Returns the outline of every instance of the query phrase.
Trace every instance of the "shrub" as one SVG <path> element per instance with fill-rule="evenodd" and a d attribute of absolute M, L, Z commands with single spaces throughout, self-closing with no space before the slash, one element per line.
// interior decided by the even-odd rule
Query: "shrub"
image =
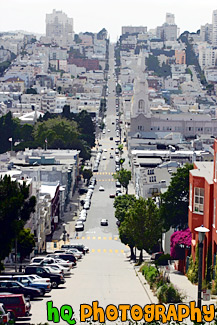
<path fill-rule="evenodd" d="M 160 287 L 159 288 L 157 292 L 157 297 L 160 303 L 176 303 L 181 302 L 181 295 L 175 287 L 171 283 L 169 284 L 164 284 Z"/>
<path fill-rule="evenodd" d="M 192 254 L 189 260 L 189 267 L 187 272 L 187 276 L 190 281 L 195 284 L 199 283 L 198 282 L 198 270 L 199 258 L 199 254 L 198 245 L 196 248 L 196 254 L 195 261 L 193 261 L 193 259 Z"/>
<path fill-rule="evenodd" d="M 170 254 L 165 254 L 161 255 L 155 262 L 155 265 L 159 266 L 162 265 L 168 265 L 168 261 L 172 259 L 171 258 Z"/>

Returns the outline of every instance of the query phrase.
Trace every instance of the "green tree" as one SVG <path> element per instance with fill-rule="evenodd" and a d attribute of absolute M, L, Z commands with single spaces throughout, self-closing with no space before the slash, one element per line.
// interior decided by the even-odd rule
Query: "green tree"
<path fill-rule="evenodd" d="M 135 242 L 135 246 L 140 250 L 140 254 L 139 263 L 141 263 L 143 258 L 143 254 L 142 253 L 143 249 L 150 252 L 154 246 L 159 242 L 157 241 L 161 238 L 162 230 L 162 223 L 157 206 L 151 198 L 147 199 L 139 198 L 129 210 L 127 218 L 129 219 L 128 224 L 133 234 Z"/>
<path fill-rule="evenodd" d="M 26 94 L 37 94 L 37 93 L 36 89 L 35 89 L 31 87 L 32 88 L 28 88 L 26 91 Z"/>
<path fill-rule="evenodd" d="M 91 169 L 88 169 L 86 168 L 82 170 L 82 172 L 83 178 L 87 180 L 88 183 L 89 181 L 93 175 L 93 173 Z"/>
<path fill-rule="evenodd" d="M 119 144 L 118 147 L 119 153 L 121 157 L 123 153 L 123 144 Z"/>
<path fill-rule="evenodd" d="M 134 259 L 135 257 L 133 250 L 134 246 L 135 248 L 135 243 L 133 235 L 131 231 L 127 217 L 127 214 L 130 208 L 132 208 L 133 204 L 135 203 L 136 199 L 135 195 L 122 195 L 124 196 L 119 196 L 115 198 L 114 204 L 115 210 L 115 217 L 118 219 L 119 223 L 119 235 L 121 242 L 125 244 L 125 245 L 129 245 L 131 252 L 131 259 Z"/>
<path fill-rule="evenodd" d="M 115 198 L 114 203 L 115 212 L 115 216 L 121 224 L 125 219 L 126 217 L 126 215 L 128 211 L 133 205 L 135 203 L 136 199 L 135 195 L 131 195 L 127 194 L 126 195 L 118 196 Z"/>
<path fill-rule="evenodd" d="M 166 192 L 161 195 L 160 214 L 162 219 L 164 222 L 164 229 L 169 231 L 170 227 L 182 229 L 186 227 L 188 223 L 188 216 L 189 194 L 189 171 L 194 168 L 192 164 L 185 164 L 185 166 L 177 169 L 177 172 L 173 174 L 172 180 Z"/>
<path fill-rule="evenodd" d="M 30 231 L 30 229 L 26 229 L 24 228 L 23 230 L 22 228 L 17 237 L 17 250 L 19 254 L 20 252 L 20 259 L 21 263 L 23 262 L 24 258 L 30 254 L 35 246 L 34 236 Z"/>
<path fill-rule="evenodd" d="M 120 171 L 113 175 L 114 178 L 120 182 L 122 186 L 126 189 L 126 194 L 128 194 L 128 186 L 131 179 L 131 171 L 129 171 L 125 169 L 121 169 Z"/>
<path fill-rule="evenodd" d="M 36 200 L 34 196 L 29 197 L 29 188 L 24 181 L 22 185 L 16 181 L 12 181 L 10 177 L 7 175 L 0 179 L 0 226 L 0 261 L 4 260 L 4 259 L 10 252 L 12 248 L 15 239 L 23 228 L 30 215 L 34 211 Z"/>

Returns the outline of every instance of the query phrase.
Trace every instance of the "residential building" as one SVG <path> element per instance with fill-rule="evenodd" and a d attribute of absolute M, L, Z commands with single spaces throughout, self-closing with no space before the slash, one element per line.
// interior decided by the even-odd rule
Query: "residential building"
<path fill-rule="evenodd" d="M 143 34 L 147 33 L 147 27 L 145 26 L 122 26 L 122 35 L 127 34 L 134 34 L 138 33 L 139 34 Z"/>
<path fill-rule="evenodd" d="M 66 14 L 61 11 L 56 11 L 55 8 L 51 14 L 46 14 L 46 37 L 49 38 L 54 41 L 61 46 L 72 45 L 74 37 L 73 24 L 73 18 L 69 18 Z"/>
<path fill-rule="evenodd" d="M 217 47 L 217 10 L 214 10 L 212 16 L 212 45 L 213 47 Z"/>

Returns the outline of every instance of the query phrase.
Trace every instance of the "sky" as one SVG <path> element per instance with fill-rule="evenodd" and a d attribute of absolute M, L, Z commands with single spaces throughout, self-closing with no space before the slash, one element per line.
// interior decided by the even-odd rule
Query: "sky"
<path fill-rule="evenodd" d="M 46 13 L 51 13 L 53 9 L 60 10 L 66 13 L 69 17 L 74 19 L 74 29 L 75 33 L 84 32 L 98 32 L 104 27 L 108 32 L 112 41 L 116 41 L 121 33 L 121 26 L 146 26 L 150 29 L 161 25 L 165 22 L 166 12 L 175 14 L 175 21 L 181 32 L 188 30 L 195 33 L 202 25 L 212 22 L 212 11 L 217 9 L 217 0 L 121 0 L 29 0 L 0 0 L 0 32 L 5 31 L 23 30 L 34 33 L 45 34 L 45 21 Z"/>

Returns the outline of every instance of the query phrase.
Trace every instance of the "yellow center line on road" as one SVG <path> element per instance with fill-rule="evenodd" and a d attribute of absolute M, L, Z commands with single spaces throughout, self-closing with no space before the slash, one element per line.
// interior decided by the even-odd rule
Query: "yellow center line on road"
<path fill-rule="evenodd" d="M 95 252 L 95 249 L 92 249 L 92 252 Z"/>
<path fill-rule="evenodd" d="M 115 236 L 114 240 L 118 240 L 117 236 L 116 238 Z"/>
<path fill-rule="evenodd" d="M 122 248 L 121 253 L 124 253 L 124 250 Z"/>
<path fill-rule="evenodd" d="M 93 237 L 91 238 L 95 240 L 96 238 L 97 237 Z"/>
<path fill-rule="evenodd" d="M 101 240 L 101 237 L 98 237 L 98 240 Z"/>
<path fill-rule="evenodd" d="M 109 252 L 112 253 L 112 249 L 109 249 Z"/>
<path fill-rule="evenodd" d="M 87 238 L 88 239 L 90 239 L 89 235 Z"/>
<path fill-rule="evenodd" d="M 84 235 L 82 238 L 83 239 L 85 239 Z"/>
<path fill-rule="evenodd" d="M 119 250 L 115 249 L 115 253 L 118 253 L 118 251 Z"/>
<path fill-rule="evenodd" d="M 101 252 L 101 249 L 96 250 L 99 252 Z"/>
<path fill-rule="evenodd" d="M 103 252 L 106 252 L 108 250 L 104 249 L 103 248 Z"/>
<path fill-rule="evenodd" d="M 112 240 L 112 237 L 109 237 L 109 240 Z"/>
<path fill-rule="evenodd" d="M 108 239 L 106 238 L 108 237 L 103 237 L 104 240 Z"/>

